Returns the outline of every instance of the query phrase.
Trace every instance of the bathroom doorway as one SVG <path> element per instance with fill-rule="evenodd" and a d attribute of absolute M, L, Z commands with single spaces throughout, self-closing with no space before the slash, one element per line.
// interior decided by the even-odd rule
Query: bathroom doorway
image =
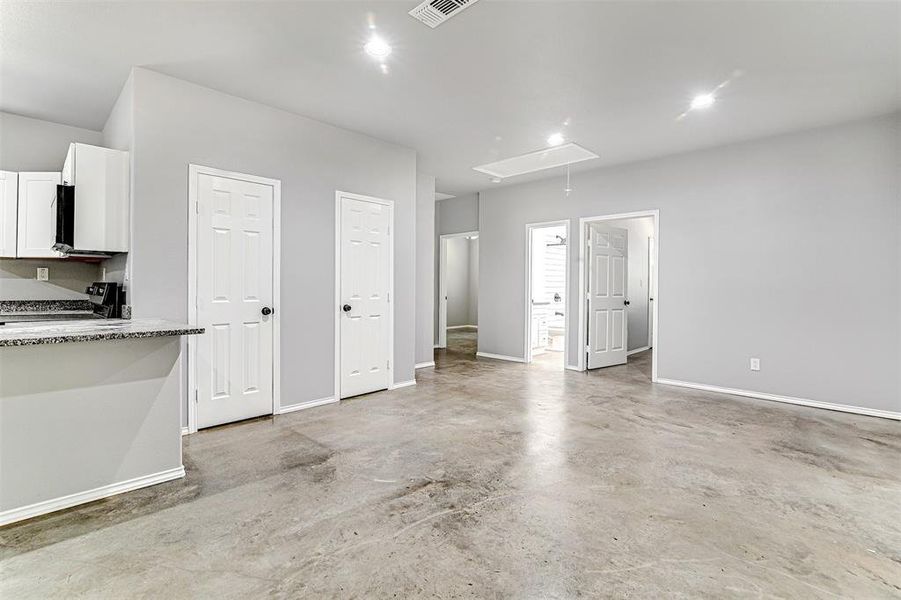
<path fill-rule="evenodd" d="M 554 368 L 564 369 L 567 356 L 566 332 L 568 328 L 567 286 L 569 264 L 568 240 L 569 235 L 569 221 L 549 222 L 527 225 L 528 260 L 527 265 L 525 360 Z"/>

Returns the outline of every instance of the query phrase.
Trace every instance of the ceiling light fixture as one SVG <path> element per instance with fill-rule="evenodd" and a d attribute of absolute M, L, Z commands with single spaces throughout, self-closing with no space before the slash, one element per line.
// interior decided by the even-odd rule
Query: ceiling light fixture
<path fill-rule="evenodd" d="M 708 108 L 716 102 L 716 98 L 714 94 L 710 93 L 703 93 L 695 96 L 692 100 L 690 106 L 690 110 L 700 110 Z"/>
<path fill-rule="evenodd" d="M 564 143 L 565 139 L 562 133 L 557 132 L 550 135 L 547 139 L 547 144 L 550 146 L 558 146 Z"/>
<path fill-rule="evenodd" d="M 391 46 L 387 42 L 377 35 L 373 35 L 370 39 L 364 46 L 364 50 L 369 56 L 382 60 L 391 54 L 392 50 Z"/>

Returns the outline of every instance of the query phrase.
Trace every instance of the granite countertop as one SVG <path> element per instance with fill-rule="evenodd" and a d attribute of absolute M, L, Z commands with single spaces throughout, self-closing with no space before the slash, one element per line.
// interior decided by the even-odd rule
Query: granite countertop
<path fill-rule="evenodd" d="M 201 334 L 205 332 L 203 328 L 181 323 L 158 319 L 94 319 L 88 320 L 54 321 L 37 321 L 18 323 L 9 323 L 0 327 L 0 347 L 110 340 L 132 339 Z"/>

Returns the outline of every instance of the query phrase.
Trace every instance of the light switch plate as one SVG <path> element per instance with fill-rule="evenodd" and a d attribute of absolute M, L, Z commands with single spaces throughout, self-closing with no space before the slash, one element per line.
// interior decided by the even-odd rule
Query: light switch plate
<path fill-rule="evenodd" d="M 40 267 L 36 269 L 36 279 L 39 281 L 49 281 L 49 268 L 44 267 Z"/>
<path fill-rule="evenodd" d="M 760 371 L 760 359 L 758 358 L 751 358 L 750 361 L 750 370 L 753 371 Z"/>

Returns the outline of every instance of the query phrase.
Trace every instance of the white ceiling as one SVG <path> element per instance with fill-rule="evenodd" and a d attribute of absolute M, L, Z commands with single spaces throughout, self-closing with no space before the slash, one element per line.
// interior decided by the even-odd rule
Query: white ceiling
<path fill-rule="evenodd" d="M 472 166 L 543 147 L 548 134 L 557 131 L 602 155 L 581 168 L 641 159 L 891 111 L 901 107 L 901 3 L 823 2 L 502 2 L 483 0 L 433 31 L 405 14 L 419 1 L 234 3 L 182 2 L 35 3 L 5 0 L 0 5 L 0 110 L 93 129 L 101 128 L 133 64 L 415 148 L 420 155 L 420 170 L 437 176 L 439 191 L 460 194 L 492 186 Z M 388 76 L 362 50 L 369 14 L 393 48 Z M 692 96 L 729 79 L 737 70 L 742 73 L 720 92 L 720 100 L 712 109 L 677 120 Z"/>

